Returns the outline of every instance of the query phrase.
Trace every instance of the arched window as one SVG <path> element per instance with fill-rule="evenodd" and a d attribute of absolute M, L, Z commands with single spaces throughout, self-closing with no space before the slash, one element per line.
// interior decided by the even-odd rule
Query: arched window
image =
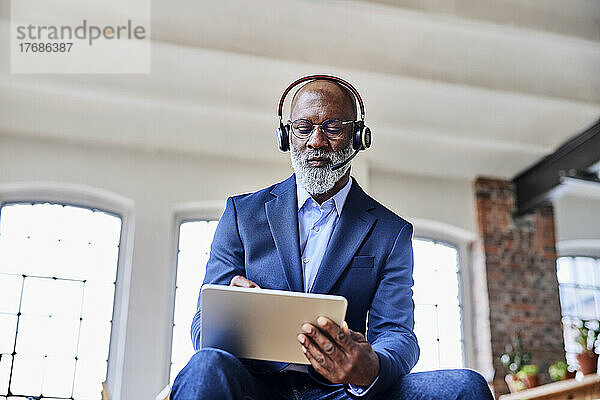
<path fill-rule="evenodd" d="M 415 333 L 418 339 L 421 352 L 419 360 L 413 371 L 420 371 L 444 368 L 459 368 L 464 366 L 464 342 L 462 332 L 462 305 L 460 299 L 460 286 L 461 280 L 457 247 L 447 243 L 425 238 L 413 238 L 414 262 L 414 276 L 413 297 L 415 304 Z"/>
<path fill-rule="evenodd" d="M 0 399 L 10 396 L 86 399 L 100 397 L 101 382 L 106 381 L 122 222 L 119 216 L 99 210 L 56 203 L 0 203 Z"/>

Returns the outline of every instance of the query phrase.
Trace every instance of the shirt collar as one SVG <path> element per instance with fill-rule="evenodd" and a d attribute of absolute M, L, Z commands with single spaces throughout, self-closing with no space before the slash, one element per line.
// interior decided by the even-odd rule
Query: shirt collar
<path fill-rule="evenodd" d="M 352 185 L 353 178 L 350 177 L 346 185 L 335 194 L 327 201 L 333 199 L 334 204 L 339 217 L 341 213 L 348 195 Z M 297 176 L 296 178 L 297 197 L 298 203 L 298 211 L 304 206 L 306 202 L 310 199 L 316 203 L 316 202 L 304 188 L 298 182 Z"/>

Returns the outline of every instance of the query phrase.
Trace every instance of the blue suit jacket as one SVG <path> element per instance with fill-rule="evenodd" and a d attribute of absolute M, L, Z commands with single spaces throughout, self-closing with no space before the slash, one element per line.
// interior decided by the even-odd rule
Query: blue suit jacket
<path fill-rule="evenodd" d="M 347 323 L 351 329 L 365 334 L 380 359 L 379 379 L 371 392 L 380 393 L 388 389 L 400 376 L 408 373 L 418 360 L 419 349 L 414 331 L 414 304 L 412 298 L 412 225 L 383 206 L 366 194 L 354 180 L 339 220 L 334 230 L 311 291 L 317 293 L 342 295 L 348 300 Z M 287 180 L 257 192 L 229 198 L 215 233 L 207 266 L 204 283 L 228 285 L 235 274 L 245 276 L 263 288 L 303 292 L 303 285 L 297 214 L 297 196 L 294 174 Z M 255 372 L 272 373 L 281 369 L 285 364 L 265 362 L 247 362 L 247 366 Z M 192 340 L 196 349 L 200 349 L 200 314 L 198 310 L 192 323 Z"/>

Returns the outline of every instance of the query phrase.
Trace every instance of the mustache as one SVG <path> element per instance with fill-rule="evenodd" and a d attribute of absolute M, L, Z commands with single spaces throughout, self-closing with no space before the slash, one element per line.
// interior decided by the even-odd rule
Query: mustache
<path fill-rule="evenodd" d="M 305 162 L 312 158 L 323 158 L 327 159 L 329 163 L 333 163 L 333 151 L 328 151 L 321 149 L 307 149 L 299 154 L 301 160 Z"/>

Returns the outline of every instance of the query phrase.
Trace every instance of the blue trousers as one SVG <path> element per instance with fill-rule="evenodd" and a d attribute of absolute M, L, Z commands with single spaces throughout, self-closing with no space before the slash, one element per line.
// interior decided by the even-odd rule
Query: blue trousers
<path fill-rule="evenodd" d="M 237 358 L 229 353 L 218 349 L 209 348 L 198 351 L 181 371 L 175 380 L 171 393 L 172 400 L 273 400 L 277 399 L 310 400 L 350 400 L 342 385 L 324 385 L 317 382 L 306 373 L 296 372 L 283 372 L 272 375 L 252 375 Z M 475 371 L 464 369 L 412 373 L 400 378 L 396 386 L 383 396 L 376 399 L 402 400 L 415 399 L 441 399 L 445 400 L 466 399 L 488 400 L 493 398 L 483 377 Z"/>

